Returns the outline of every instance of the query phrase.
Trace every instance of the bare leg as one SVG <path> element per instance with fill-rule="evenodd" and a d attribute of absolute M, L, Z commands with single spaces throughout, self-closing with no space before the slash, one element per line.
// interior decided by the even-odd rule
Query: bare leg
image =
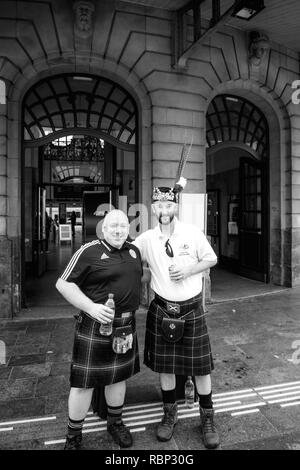
<path fill-rule="evenodd" d="M 199 395 L 208 395 L 211 391 L 211 377 L 210 375 L 206 375 L 204 376 L 196 376 L 195 378 L 197 391 Z"/>
<path fill-rule="evenodd" d="M 117 406 L 121 406 L 124 404 L 126 389 L 126 383 L 127 382 L 124 381 L 120 382 L 105 386 L 105 397 L 107 405 L 110 406 L 116 407 Z"/>
<path fill-rule="evenodd" d="M 169 374 L 161 373 L 160 376 L 160 382 L 162 390 L 166 391 L 169 390 L 174 390 L 176 385 L 175 374 Z"/>
<path fill-rule="evenodd" d="M 69 417 L 73 420 L 77 421 L 82 420 L 86 417 L 88 411 L 91 403 L 93 388 L 85 389 L 71 387 L 69 398 Z"/>

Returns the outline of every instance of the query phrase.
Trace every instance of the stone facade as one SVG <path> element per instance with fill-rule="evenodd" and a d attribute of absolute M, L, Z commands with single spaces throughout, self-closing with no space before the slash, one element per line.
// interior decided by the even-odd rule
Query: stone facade
<path fill-rule="evenodd" d="M 205 157 L 206 153 L 205 124 L 206 110 L 213 97 L 220 93 L 228 93 L 247 98 L 263 110 L 268 121 L 270 133 L 270 272 L 272 281 L 280 285 L 295 286 L 300 283 L 300 105 L 293 105 L 291 83 L 299 77 L 299 58 L 297 53 L 273 42 L 259 68 L 248 64 L 247 33 L 224 26 L 221 31 L 216 31 L 205 43 L 194 48 L 184 71 L 172 67 L 171 40 L 173 16 L 172 12 L 134 5 L 130 3 L 107 0 L 97 2 L 93 17 L 93 33 L 86 38 L 76 36 L 71 2 L 64 0 L 53 0 L 44 3 L 7 1 L 1 1 L 1 12 L 5 12 L 5 19 L 0 19 L 1 30 L 0 49 L 0 77 L 7 85 L 7 105 L 0 104 L 0 237 L 2 250 L 1 265 L 5 273 L 0 290 L 0 306 L 6 305 L 0 316 L 10 316 L 20 303 L 16 299 L 20 293 L 21 225 L 21 191 L 22 177 L 21 162 L 22 100 L 27 90 L 43 77 L 63 73 L 90 73 L 109 78 L 125 87 L 136 101 L 139 112 L 139 140 L 140 200 L 150 205 L 151 185 L 169 185 L 173 183 L 178 160 L 185 137 L 193 136 L 193 147 L 185 174 L 189 181 L 187 192 L 206 192 Z M 14 252 L 14 263 L 6 254 Z"/>

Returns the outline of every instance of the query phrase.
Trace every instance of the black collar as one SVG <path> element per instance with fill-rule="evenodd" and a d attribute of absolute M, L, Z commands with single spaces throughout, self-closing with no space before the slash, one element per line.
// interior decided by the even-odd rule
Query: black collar
<path fill-rule="evenodd" d="M 114 247 L 105 240 L 101 240 L 101 242 L 105 247 L 108 251 L 113 252 L 120 251 L 125 250 L 123 249 L 129 250 L 130 247 L 128 242 L 126 240 L 120 248 L 118 248 Z"/>

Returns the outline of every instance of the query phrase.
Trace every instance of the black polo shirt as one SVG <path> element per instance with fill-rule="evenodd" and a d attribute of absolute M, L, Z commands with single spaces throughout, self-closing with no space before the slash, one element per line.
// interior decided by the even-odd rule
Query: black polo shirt
<path fill-rule="evenodd" d="M 113 293 L 116 307 L 116 313 L 135 310 L 139 307 L 141 284 L 141 278 L 143 271 L 140 253 L 137 247 L 126 241 L 120 249 L 115 248 L 107 242 L 103 240 L 96 240 L 87 243 L 75 252 L 61 276 L 63 280 L 77 284 L 81 291 L 94 302 L 104 304 L 108 298 L 108 293 Z"/>

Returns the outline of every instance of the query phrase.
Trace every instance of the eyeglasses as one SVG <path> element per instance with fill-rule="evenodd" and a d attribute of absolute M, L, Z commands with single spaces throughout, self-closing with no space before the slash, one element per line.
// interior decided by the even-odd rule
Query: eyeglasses
<path fill-rule="evenodd" d="M 172 258 L 173 257 L 174 257 L 173 249 L 172 248 L 169 242 L 169 239 L 168 239 L 165 244 L 166 252 L 167 255 Z"/>

